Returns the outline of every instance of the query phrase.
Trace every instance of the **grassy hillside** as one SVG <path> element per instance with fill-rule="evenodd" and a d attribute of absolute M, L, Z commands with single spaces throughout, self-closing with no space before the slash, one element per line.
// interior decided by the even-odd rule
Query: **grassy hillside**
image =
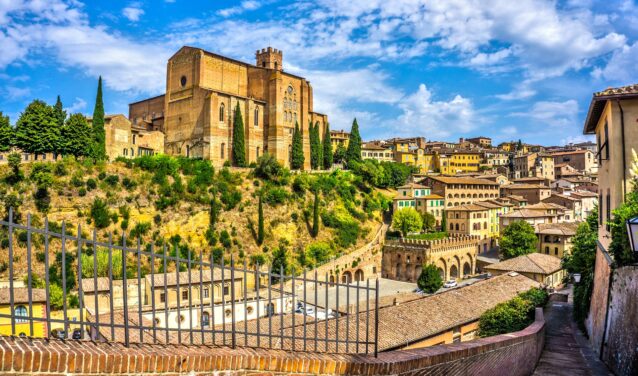
<path fill-rule="evenodd" d="M 381 221 L 382 211 L 389 203 L 390 191 L 375 189 L 360 177 L 349 172 L 337 171 L 329 173 L 291 173 L 266 156 L 252 169 L 237 170 L 226 168 L 215 171 L 208 161 L 155 156 L 107 163 L 97 163 L 66 158 L 61 161 L 23 164 L 13 169 L 7 165 L 0 167 L 0 215 L 6 217 L 9 205 L 15 208 L 17 221 L 25 224 L 27 213 L 31 213 L 33 225 L 41 227 L 45 216 L 49 218 L 51 228 L 58 230 L 64 220 L 68 231 L 76 233 L 78 224 L 86 237 L 95 227 L 98 239 L 106 240 L 111 233 L 116 240 L 126 233 L 131 246 L 139 236 L 143 248 L 149 249 L 152 243 L 156 252 L 163 253 L 165 247 L 173 254 L 187 255 L 189 249 L 196 258 L 201 253 L 207 260 L 212 253 L 216 260 L 228 259 L 232 253 L 241 262 L 271 264 L 276 268 L 282 266 L 291 271 L 315 265 L 363 244 L 371 237 Z M 17 273 L 25 272 L 26 264 L 25 233 L 18 232 L 16 237 Z M 34 236 L 34 268 L 43 273 L 43 239 Z M 262 196 L 264 219 L 264 240 L 258 245 L 258 196 Z M 319 229 L 317 236 L 312 236 L 315 190 L 318 198 L 317 213 Z M 0 235 L 0 246 L 5 250 L 8 244 L 7 234 L 4 230 Z M 7 278 L 6 262 L 0 262 L 0 277 Z M 87 249 L 82 252 L 88 256 L 94 251 Z M 76 261 L 71 259 L 68 266 L 75 267 Z M 60 248 L 52 243 L 52 252 Z M 77 251 L 69 244 L 71 254 Z"/>

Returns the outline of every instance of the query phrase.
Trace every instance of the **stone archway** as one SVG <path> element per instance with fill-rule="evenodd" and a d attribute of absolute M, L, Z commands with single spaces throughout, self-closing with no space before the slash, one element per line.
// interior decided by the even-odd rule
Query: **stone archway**
<path fill-rule="evenodd" d="M 444 258 L 440 258 L 435 264 L 435 265 L 440 272 L 441 276 L 443 280 L 447 280 L 448 277 L 447 272 L 448 268 L 447 267 L 447 263 Z"/>
<path fill-rule="evenodd" d="M 450 273 L 449 277 L 450 279 L 454 279 L 459 278 L 459 271 L 457 266 L 455 265 L 451 265 L 450 269 Z"/>
<path fill-rule="evenodd" d="M 466 261 L 463 265 L 463 276 L 466 277 L 472 274 L 473 274 L 471 269 L 471 265 L 470 263 Z"/>
<path fill-rule="evenodd" d="M 359 281 L 363 281 L 364 279 L 364 273 L 362 269 L 359 269 L 355 271 L 354 278 L 355 282 Z"/>
<path fill-rule="evenodd" d="M 343 273 L 342 278 L 342 283 L 346 284 L 350 284 L 352 281 L 352 273 L 349 271 L 347 271 Z"/>
<path fill-rule="evenodd" d="M 401 280 L 401 263 L 397 263 L 396 265 L 395 272 L 395 279 L 397 280 Z"/>
<path fill-rule="evenodd" d="M 330 275 L 329 279 L 330 283 L 334 283 L 335 281 L 335 277 L 334 275 Z"/>
<path fill-rule="evenodd" d="M 443 269 L 439 267 L 439 268 L 436 269 L 438 270 L 440 277 L 441 275 L 441 279 L 445 281 L 446 279 L 445 273 L 444 269 Z"/>

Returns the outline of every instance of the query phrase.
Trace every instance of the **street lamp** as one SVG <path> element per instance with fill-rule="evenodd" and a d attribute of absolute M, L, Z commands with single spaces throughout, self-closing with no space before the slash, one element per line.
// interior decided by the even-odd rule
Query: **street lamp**
<path fill-rule="evenodd" d="M 634 252 L 638 252 L 638 249 L 635 248 L 638 246 L 638 217 L 634 217 L 626 221 L 627 230 L 631 249 Z"/>
<path fill-rule="evenodd" d="M 581 274 L 579 273 L 575 273 L 574 272 L 573 277 L 575 283 L 579 283 L 581 278 Z"/>

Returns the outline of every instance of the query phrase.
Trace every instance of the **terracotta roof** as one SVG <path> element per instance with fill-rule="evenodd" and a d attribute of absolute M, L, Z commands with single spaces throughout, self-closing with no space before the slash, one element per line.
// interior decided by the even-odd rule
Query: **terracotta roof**
<path fill-rule="evenodd" d="M 464 184 L 487 185 L 494 185 L 498 186 L 499 184 L 495 182 L 489 181 L 489 180 L 470 177 L 463 177 L 441 176 L 428 176 L 428 178 L 447 184 Z"/>
<path fill-rule="evenodd" d="M 97 277 L 97 290 L 98 292 L 111 290 L 110 289 L 109 277 Z M 88 278 L 82 278 L 82 288 L 83 292 L 92 292 L 96 291 L 94 283 L 94 279 L 92 277 Z M 113 287 L 122 287 L 122 280 L 114 279 L 112 283 Z"/>
<path fill-rule="evenodd" d="M 602 91 L 594 93 L 590 104 L 584 126 L 583 133 L 586 134 L 593 134 L 604 109 L 607 100 L 619 98 L 632 98 L 638 96 L 638 83 L 626 86 L 614 88 L 608 88 Z"/>
<path fill-rule="evenodd" d="M 398 187 L 398 189 L 404 189 L 408 188 L 417 189 L 429 189 L 430 187 L 417 183 L 412 182 Z"/>
<path fill-rule="evenodd" d="M 551 255 L 534 252 L 529 254 L 502 261 L 498 263 L 489 265 L 484 267 L 487 270 L 514 271 L 520 273 L 551 274 L 561 269 L 561 259 Z"/>
<path fill-rule="evenodd" d="M 573 151 L 568 151 L 551 153 L 552 156 L 571 155 L 574 154 L 582 154 L 591 153 L 591 151 L 589 150 L 575 150 Z"/>
<path fill-rule="evenodd" d="M 391 306 L 379 309 L 379 350 L 384 351 L 405 346 L 449 330 L 460 325 L 476 321 L 482 313 L 500 303 L 509 300 L 518 294 L 541 285 L 519 273 L 500 275 L 465 286 Z M 318 322 L 317 331 L 318 338 L 325 338 L 326 324 L 329 338 L 334 339 L 338 327 L 339 341 L 346 341 L 346 323 L 349 323 L 349 336 L 351 340 L 370 338 L 374 338 L 374 325 L 370 325 L 366 334 L 366 324 L 368 317 L 367 311 L 355 315 L 343 316 L 338 319 Z M 284 331 L 290 337 L 294 329 L 296 337 L 303 335 L 304 326 L 298 326 Z M 335 349 L 334 343 L 329 343 L 328 350 L 341 352 L 345 351 L 345 344 L 340 344 L 339 348 Z M 307 336 L 314 337 L 314 326 L 306 326 Z M 324 342 L 319 341 L 318 351 L 326 351 Z M 370 323 L 374 318 L 374 309 L 369 314 Z M 350 351 L 355 346 L 350 343 Z M 297 347 L 301 346 L 298 340 Z"/>
<path fill-rule="evenodd" d="M 526 208 L 521 208 L 523 209 L 513 211 L 509 213 L 501 215 L 501 218 L 531 218 L 552 217 L 556 217 L 556 214 L 551 214 L 547 213 L 537 210 L 530 210 Z"/>
<path fill-rule="evenodd" d="M 509 199 L 521 202 L 525 202 L 529 201 L 524 197 L 519 195 L 508 195 L 504 197 Z"/>
<path fill-rule="evenodd" d="M 542 201 L 536 204 L 528 205 L 524 208 L 531 210 L 546 210 L 551 209 L 566 210 L 567 208 L 558 204 L 549 202 Z"/>
<path fill-rule="evenodd" d="M 28 288 L 26 287 L 13 287 L 13 299 L 15 304 L 20 303 L 29 303 Z M 46 293 L 45 289 L 33 288 L 31 290 L 31 302 L 46 302 Z M 10 304 L 10 288 L 0 288 L 0 304 Z"/>
<path fill-rule="evenodd" d="M 149 274 L 144 277 L 148 286 L 151 286 L 151 277 L 154 277 L 154 286 L 156 287 L 165 285 L 170 286 L 177 284 L 177 273 L 171 272 L 166 274 L 166 283 L 164 273 Z M 224 269 L 224 278 L 222 278 L 221 268 L 219 267 L 214 269 L 214 281 L 220 281 L 224 279 L 229 281 L 231 277 L 231 273 L 229 269 Z M 210 269 L 202 270 L 202 282 L 211 282 L 211 273 Z M 179 272 L 180 285 L 188 283 L 188 279 L 189 271 Z M 199 271 L 194 269 L 191 271 L 191 283 L 199 283 Z M 241 273 L 235 273 L 235 279 L 241 279 Z"/>
<path fill-rule="evenodd" d="M 561 235 L 572 236 L 576 234 L 576 231 L 580 223 L 549 223 L 545 224 L 538 224 L 536 227 L 536 234 Z"/>
<path fill-rule="evenodd" d="M 594 93 L 594 97 L 599 97 L 620 95 L 631 94 L 638 94 L 638 84 L 629 85 L 615 88 L 609 87 L 602 91 Z"/>
<path fill-rule="evenodd" d="M 363 149 L 370 150 L 375 150 L 390 151 L 390 149 L 371 143 L 363 143 L 361 147 L 362 151 Z"/>
<path fill-rule="evenodd" d="M 598 194 L 588 191 L 574 191 L 569 193 L 572 196 L 579 196 L 582 198 L 589 197 L 593 197 L 597 198 L 598 196 Z"/>
<path fill-rule="evenodd" d="M 501 188 L 506 189 L 551 189 L 548 187 L 543 185 L 529 184 L 508 184 L 510 185 L 505 185 Z"/>

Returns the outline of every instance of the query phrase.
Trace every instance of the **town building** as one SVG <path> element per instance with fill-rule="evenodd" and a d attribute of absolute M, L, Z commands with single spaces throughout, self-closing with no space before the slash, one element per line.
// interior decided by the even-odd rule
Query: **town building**
<path fill-rule="evenodd" d="M 513 157 L 513 178 L 539 177 L 550 180 L 554 180 L 554 160 L 551 155 L 543 153 L 532 153 L 528 154 L 524 154 Z"/>
<path fill-rule="evenodd" d="M 12 289 L 6 287 L 0 289 L 0 315 L 4 315 L 0 319 L 0 335 L 7 336 L 11 336 L 48 337 L 49 331 L 45 320 L 46 316 L 46 294 L 44 289 L 32 288 L 30 296 L 28 287 L 15 287 Z M 13 290 L 13 313 L 11 310 L 11 290 Z M 28 317 L 40 318 L 43 321 L 29 320 Z M 11 318 L 12 314 L 15 317 L 13 329 Z M 33 325 L 33 331 L 30 330 Z"/>
<path fill-rule="evenodd" d="M 565 218 L 565 221 L 581 221 L 585 219 L 585 215 L 583 209 L 583 204 L 581 199 L 575 196 L 556 193 L 552 193 L 551 196 L 543 200 L 544 203 L 551 203 L 559 205 L 573 212 L 573 217 L 569 218 Z"/>
<path fill-rule="evenodd" d="M 499 184 L 490 180 L 467 177 L 433 176 L 428 176 L 421 183 L 432 188 L 431 192 L 445 198 L 445 204 L 447 208 L 472 203 L 489 199 L 494 199 L 499 197 Z"/>
<path fill-rule="evenodd" d="M 500 217 L 509 212 L 509 205 L 504 205 L 494 201 L 479 201 L 474 203 L 462 205 L 446 209 L 448 233 L 453 236 L 465 235 L 476 236 L 481 240 L 479 253 L 483 253 L 495 247 L 500 236 Z"/>
<path fill-rule="evenodd" d="M 555 164 L 566 164 L 572 167 L 576 170 L 587 174 L 598 173 L 598 164 L 592 151 L 584 149 L 585 150 L 578 150 L 559 152 L 550 154 L 552 155 Z"/>
<path fill-rule="evenodd" d="M 501 195 L 504 196 L 514 195 L 523 197 L 531 204 L 538 203 L 547 198 L 551 196 L 551 191 L 550 187 L 541 185 L 531 184 L 509 184 L 501 187 Z"/>
<path fill-rule="evenodd" d="M 516 184 L 528 184 L 541 185 L 545 186 L 550 187 L 551 181 L 551 180 L 541 177 L 525 177 L 523 178 L 519 178 L 513 179 L 512 178 L 511 183 Z"/>
<path fill-rule="evenodd" d="M 573 223 L 558 223 L 538 224 L 536 227 L 536 233 L 538 237 L 538 252 L 548 255 L 552 255 L 561 259 L 563 258 L 563 255 L 571 253 L 572 243 L 572 238 L 576 233 L 579 223 L 571 222 Z"/>
<path fill-rule="evenodd" d="M 104 119 L 105 137 L 105 145 L 108 158 L 112 161 L 119 157 L 132 158 L 160 153 L 164 153 L 164 133 L 158 130 L 149 130 L 143 127 L 135 126 L 122 114 L 115 114 L 113 115 L 106 115 Z M 89 117 L 88 121 L 91 125 L 93 120 Z"/>
<path fill-rule="evenodd" d="M 467 150 L 451 149 L 444 149 L 437 151 L 437 158 L 436 167 L 439 172 L 444 175 L 455 175 L 458 173 L 471 172 L 475 172 L 479 171 L 481 159 L 481 153 Z"/>
<path fill-rule="evenodd" d="M 500 174 L 479 174 L 474 176 L 476 178 L 489 180 L 498 183 L 499 185 L 503 185 L 510 184 L 510 180 L 508 179 L 506 175 Z"/>
<path fill-rule="evenodd" d="M 372 159 L 376 160 L 380 162 L 385 161 L 394 161 L 394 157 L 393 152 L 391 149 L 380 146 L 374 143 L 363 143 L 361 146 L 361 155 L 362 159 Z"/>
<path fill-rule="evenodd" d="M 339 146 L 342 146 L 347 149 L 349 142 L 350 133 L 346 131 L 342 130 L 330 130 L 331 143 L 332 145 L 333 152 L 336 151 Z"/>
<path fill-rule="evenodd" d="M 416 209 L 418 212 L 423 213 L 427 212 L 434 216 L 436 222 L 436 226 L 440 227 L 445 207 L 445 202 L 444 197 L 431 193 L 430 187 L 415 183 L 410 183 L 397 188 L 398 192 L 393 201 L 393 210 L 395 211 L 410 207 Z"/>
<path fill-rule="evenodd" d="M 500 167 L 498 166 L 504 167 L 509 166 L 510 162 L 510 153 L 498 150 L 499 149 L 491 149 L 483 152 L 483 158 L 485 164 L 491 167 Z"/>
<path fill-rule="evenodd" d="M 236 108 L 241 112 L 244 127 L 246 159 L 248 163 L 253 162 L 267 151 L 286 167 L 290 165 L 293 132 L 297 123 L 303 136 L 303 150 L 305 157 L 305 170 L 310 168 L 309 124 L 318 125 L 321 137 L 328 117 L 314 110 L 313 91 L 308 79 L 283 71 L 283 52 L 269 47 L 256 52 L 256 61 L 254 65 L 239 61 L 198 48 L 184 46 L 167 61 L 166 92 L 163 96 L 129 104 L 129 117 L 136 126 L 144 119 L 149 119 L 149 110 L 162 120 L 157 121 L 165 135 L 165 154 L 208 159 L 217 167 L 232 159 L 233 127 Z"/>
<path fill-rule="evenodd" d="M 554 256 L 537 253 L 531 253 L 506 260 L 493 264 L 484 267 L 484 269 L 493 275 L 506 275 L 513 272 L 517 273 L 540 283 L 545 286 L 552 287 L 556 287 L 562 284 L 563 280 L 566 275 L 566 271 L 562 267 L 560 258 Z"/>
<path fill-rule="evenodd" d="M 577 170 L 573 167 L 566 163 L 555 164 L 555 179 L 559 180 L 563 178 L 579 178 L 583 176 L 583 173 Z"/>
<path fill-rule="evenodd" d="M 468 138 L 464 140 L 483 148 L 487 148 L 491 147 L 492 143 L 492 139 L 488 137 L 479 136 L 479 137 Z"/>
<path fill-rule="evenodd" d="M 560 222 L 559 218 L 565 214 L 552 213 L 547 211 L 528 209 L 525 207 L 518 210 L 514 210 L 500 217 L 500 229 L 503 230 L 512 223 L 516 221 L 525 221 L 533 226 L 540 224 Z"/>
<path fill-rule="evenodd" d="M 435 264 L 443 280 L 463 278 L 475 274 L 476 266 L 476 258 L 480 245 L 480 239 L 475 236 L 459 236 L 436 240 L 422 240 L 410 239 L 388 240 L 383 248 L 382 269 L 382 277 L 395 280 L 416 283 L 424 264 Z"/>

